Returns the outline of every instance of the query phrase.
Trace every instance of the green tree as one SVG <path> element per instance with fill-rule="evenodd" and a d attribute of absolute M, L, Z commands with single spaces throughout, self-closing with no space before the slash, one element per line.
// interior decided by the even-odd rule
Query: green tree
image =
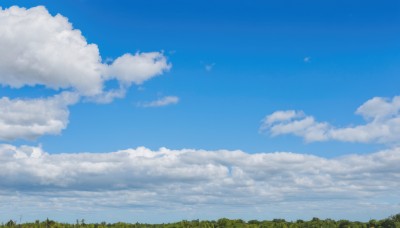
<path fill-rule="evenodd" d="M 381 222 L 381 226 L 384 228 L 396 228 L 396 225 L 394 221 L 389 218 L 387 219 L 386 219 L 382 221 Z"/>
<path fill-rule="evenodd" d="M 15 227 L 16 226 L 16 222 L 12 220 L 9 220 L 6 224 L 7 227 Z"/>

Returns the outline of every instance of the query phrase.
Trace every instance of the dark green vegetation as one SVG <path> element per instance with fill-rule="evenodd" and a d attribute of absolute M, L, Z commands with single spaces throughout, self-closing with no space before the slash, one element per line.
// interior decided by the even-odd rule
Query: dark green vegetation
<path fill-rule="evenodd" d="M 214 221 L 202 221 L 196 220 L 188 221 L 184 220 L 176 223 L 160 224 L 147 224 L 137 223 L 133 224 L 120 222 L 112 224 L 101 222 L 103 223 L 86 224 L 84 220 L 79 220 L 74 224 L 59 223 L 48 219 L 44 221 L 37 221 L 33 223 L 27 223 L 17 224 L 15 221 L 11 220 L 5 224 L 1 224 L 0 228 L 6 228 L 10 227 L 21 228 L 55 228 L 59 227 L 72 228 L 138 228 L 187 228 L 191 227 L 212 228 L 225 228 L 229 227 L 242 228 L 257 228 L 261 227 L 270 228 L 336 228 L 368 228 L 372 227 L 379 228 L 400 228 L 400 214 L 397 214 L 382 220 L 371 220 L 368 222 L 362 222 L 343 220 L 336 221 L 331 219 L 326 219 L 322 220 L 314 217 L 312 220 L 308 221 L 299 220 L 295 221 L 286 221 L 283 219 L 275 219 L 271 221 L 264 220 L 262 221 L 255 220 L 245 221 L 238 219 L 233 220 L 224 218 Z"/>

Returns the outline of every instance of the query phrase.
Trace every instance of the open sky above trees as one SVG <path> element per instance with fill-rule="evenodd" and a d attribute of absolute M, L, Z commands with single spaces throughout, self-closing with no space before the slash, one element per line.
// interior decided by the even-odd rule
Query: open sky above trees
<path fill-rule="evenodd" d="M 400 76 L 400 2 L 393 0 L 380 2 L 371 0 L 247 1 L 120 0 L 18 1 L 5 0 L 0 2 L 0 221 L 31 221 L 49 218 L 59 221 L 73 222 L 80 217 L 89 222 L 116 221 L 157 223 L 183 220 L 220 218 L 309 220 L 313 217 L 367 221 L 371 218 L 382 219 L 400 211 Z"/>

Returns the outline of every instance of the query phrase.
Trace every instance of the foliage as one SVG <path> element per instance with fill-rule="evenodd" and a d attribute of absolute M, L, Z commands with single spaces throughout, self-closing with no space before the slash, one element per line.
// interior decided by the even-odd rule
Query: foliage
<path fill-rule="evenodd" d="M 223 218 L 216 220 L 218 221 L 183 220 L 179 222 L 163 224 L 126 223 L 121 222 L 110 224 L 105 222 L 97 223 L 85 223 L 85 219 L 77 220 L 75 224 L 60 223 L 52 220 L 47 219 L 43 221 L 36 220 L 35 222 L 18 224 L 13 220 L 10 220 L 6 223 L 1 224 L 0 228 L 7 228 L 11 227 L 20 228 L 232 228 L 310 228 L 400 228 L 400 214 L 396 214 L 385 219 L 379 220 L 372 219 L 367 222 L 363 222 L 344 220 L 337 221 L 330 219 L 321 220 L 321 219 L 315 217 L 308 221 L 301 220 L 291 221 L 287 221 L 283 219 L 263 220 L 264 221 L 254 220 L 246 221 L 239 219 L 231 219 Z"/>

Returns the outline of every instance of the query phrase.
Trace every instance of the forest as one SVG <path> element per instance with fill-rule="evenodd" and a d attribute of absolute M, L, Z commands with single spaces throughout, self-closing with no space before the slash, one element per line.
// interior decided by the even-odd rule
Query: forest
<path fill-rule="evenodd" d="M 205 220 L 193 220 L 189 221 L 185 220 L 173 223 L 157 224 L 133 223 L 126 223 L 120 222 L 111 224 L 106 222 L 96 223 L 85 223 L 85 219 L 77 220 L 75 224 L 61 223 L 48 219 L 42 221 L 36 220 L 35 222 L 19 223 L 13 220 L 10 220 L 6 223 L 1 224 L 0 228 L 7 228 L 11 227 L 18 228 L 85 228 L 196 228 L 226 228 L 230 227 L 239 228 L 314 228 L 394 228 L 400 228 L 400 213 L 388 217 L 388 218 L 380 220 L 371 219 L 370 221 L 366 222 L 343 220 L 324 219 L 314 218 L 308 221 L 301 220 L 291 221 L 287 221 L 283 219 L 263 220 L 252 220 L 246 221 L 239 219 L 231 219 L 223 218 L 216 220 L 209 221 Z"/>

